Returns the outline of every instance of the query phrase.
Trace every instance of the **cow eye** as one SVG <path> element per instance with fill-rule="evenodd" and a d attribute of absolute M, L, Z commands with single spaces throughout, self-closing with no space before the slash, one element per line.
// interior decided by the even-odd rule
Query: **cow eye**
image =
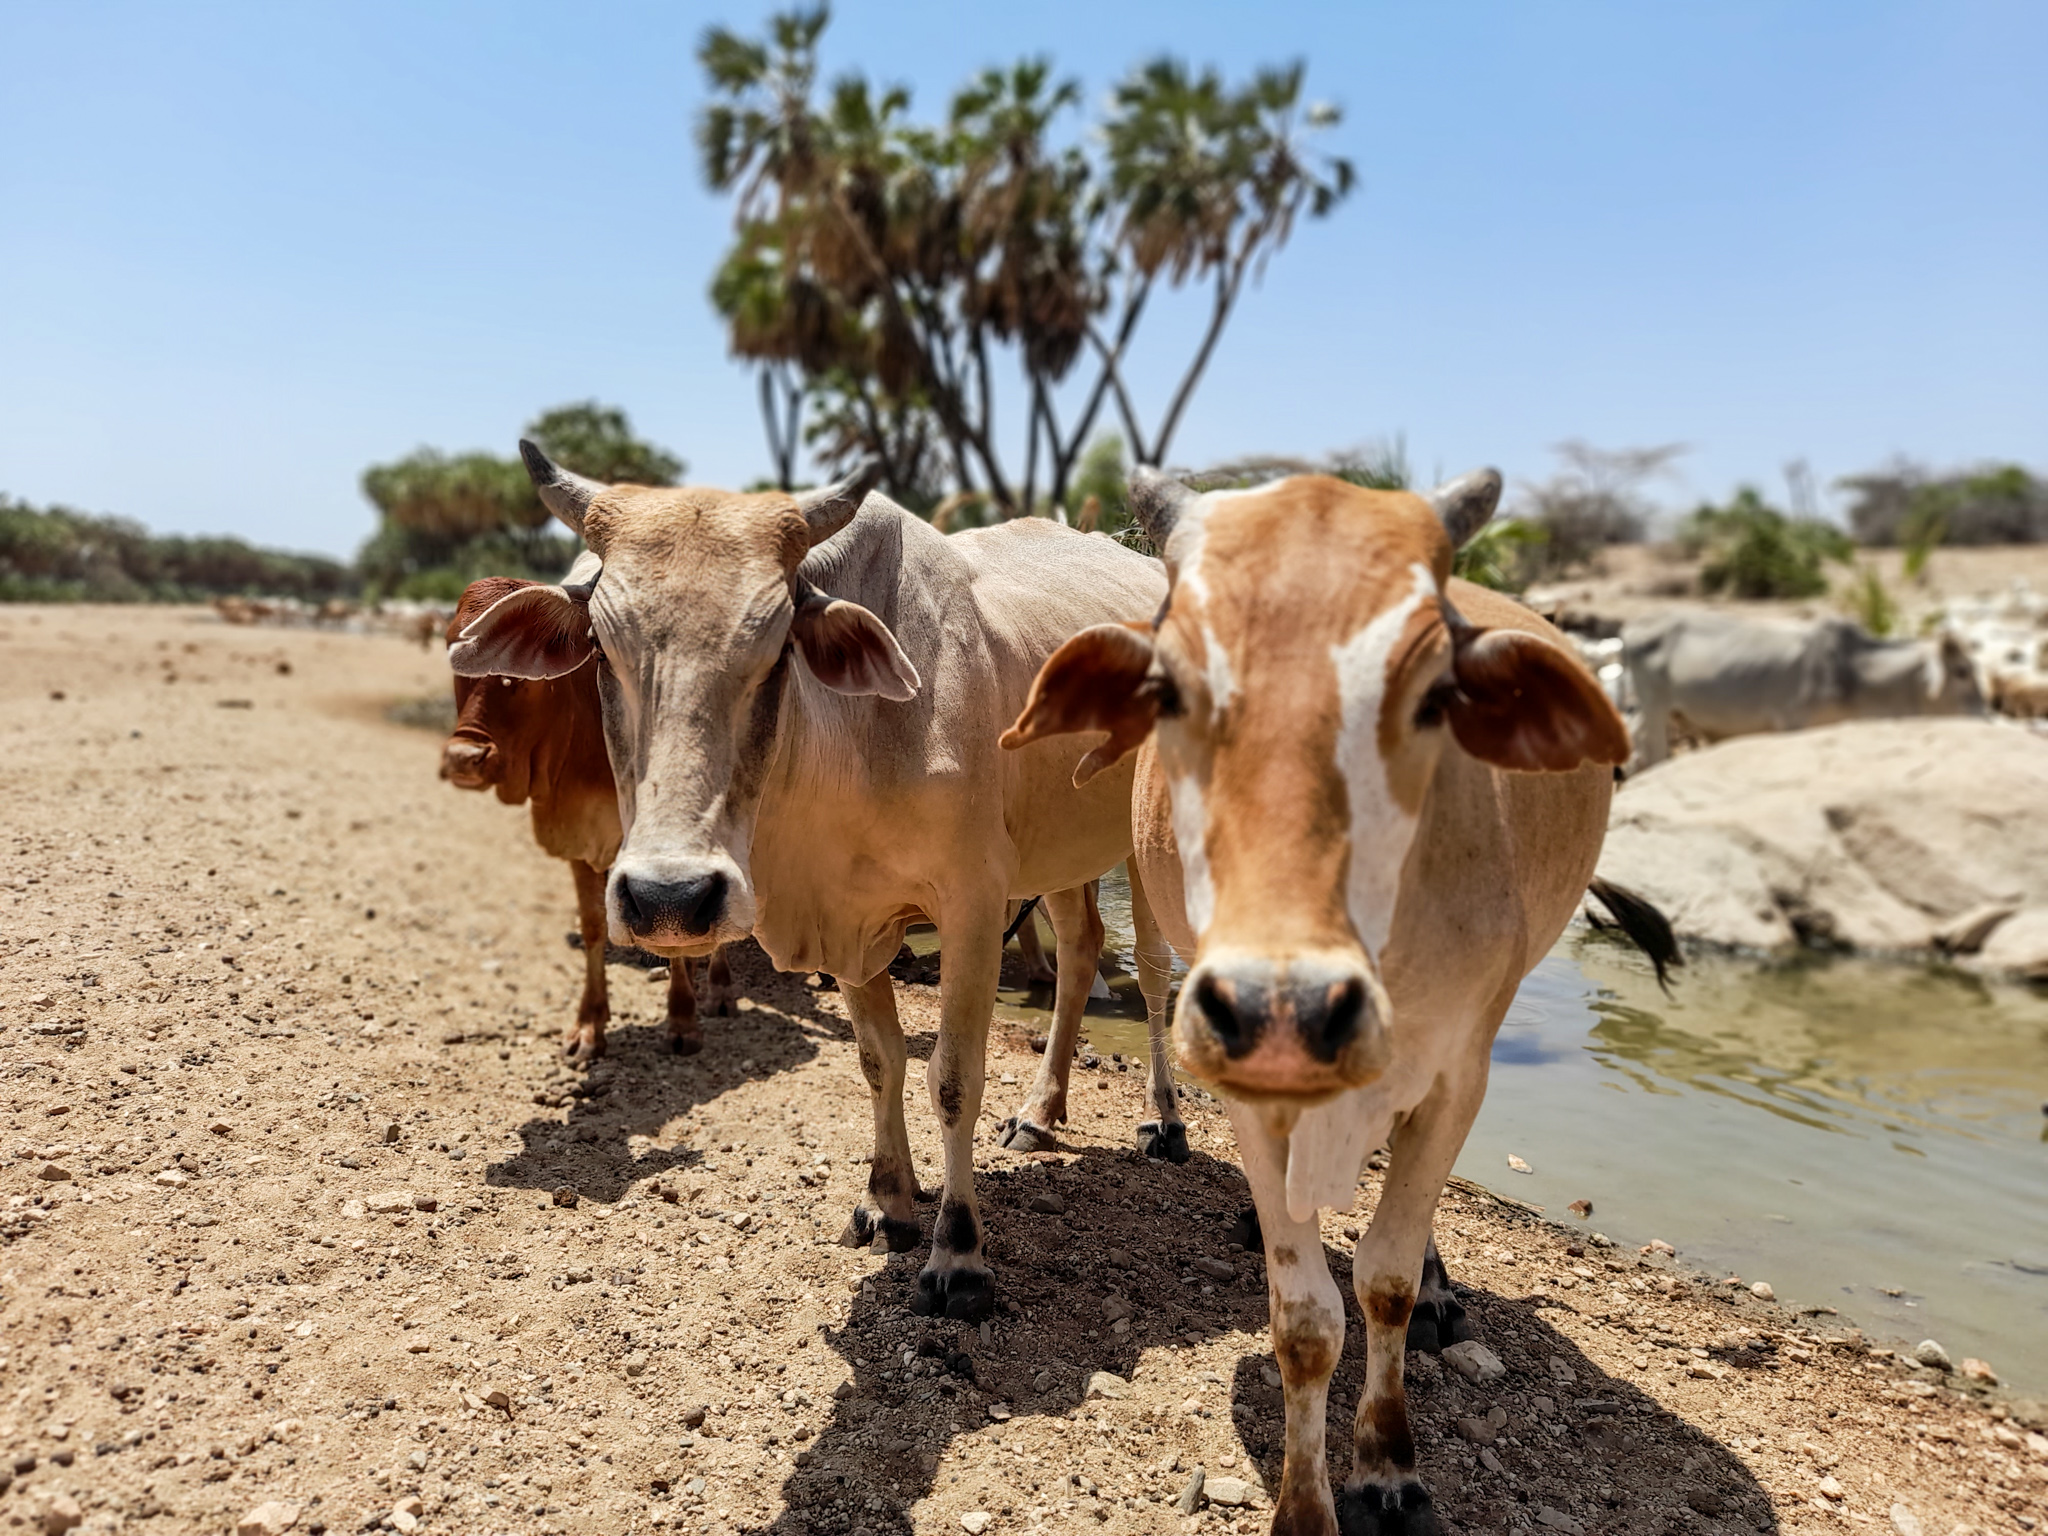
<path fill-rule="evenodd" d="M 1448 710 L 1455 697 L 1456 685 L 1447 680 L 1438 683 L 1426 691 L 1419 701 L 1413 719 L 1414 727 L 1418 730 L 1434 729 L 1443 725 Z"/>
<path fill-rule="evenodd" d="M 1155 667 L 1146 677 L 1141 687 L 1141 695 L 1152 699 L 1159 718 L 1177 718 L 1183 713 L 1183 702 L 1178 688 L 1170 675 L 1161 668 Z"/>

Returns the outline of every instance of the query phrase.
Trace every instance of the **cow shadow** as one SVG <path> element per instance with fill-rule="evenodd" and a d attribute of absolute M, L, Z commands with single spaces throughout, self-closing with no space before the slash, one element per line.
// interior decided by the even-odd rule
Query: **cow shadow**
<path fill-rule="evenodd" d="M 678 1118 L 752 1079 L 771 1077 L 814 1059 L 823 1041 L 850 1041 L 848 1022 L 818 1007 L 817 991 L 804 977 L 778 971 L 751 941 L 727 952 L 743 1005 L 731 1016 L 704 1019 L 704 1050 L 693 1057 L 672 1054 L 661 1012 L 662 990 L 648 987 L 654 1007 L 641 1019 L 616 1022 L 607 1031 L 607 1055 L 563 1090 L 538 1093 L 536 1098 L 567 1099 L 567 1119 L 535 1114 L 515 1129 L 522 1145 L 486 1168 L 485 1183 L 491 1187 L 548 1192 L 573 1189 L 577 1197 L 612 1204 L 637 1182 L 700 1164 L 706 1154 L 695 1146 L 660 1147 L 649 1140 Z M 632 980 L 614 977 L 613 1000 L 630 1003 Z"/>
<path fill-rule="evenodd" d="M 919 1500 L 949 1491 L 1011 1524 L 1042 1508 L 1056 1521 L 1089 1513 L 1119 1529 L 1165 1530 L 1178 1518 L 1173 1503 L 1195 1461 L 1219 1476 L 1217 1460 L 1188 1450 L 1189 1418 L 1225 1421 L 1239 1465 L 1229 1471 L 1279 1486 L 1285 1421 L 1274 1361 L 1259 1336 L 1269 1322 L 1263 1260 L 1228 1243 L 1246 1188 L 1236 1167 L 1200 1152 L 1185 1166 L 1149 1164 L 1135 1151 L 1087 1148 L 1072 1165 L 1037 1158 L 979 1174 L 999 1290 L 998 1315 L 986 1328 L 909 1313 L 923 1250 L 892 1256 L 862 1284 L 845 1324 L 818 1330 L 852 1374 L 809 1439 L 796 1438 L 801 1406 L 751 1422 L 711 1419 L 705 1430 L 771 1453 L 794 1453 L 779 1512 L 754 1530 L 781 1536 L 910 1533 Z M 1778 1529 L 1770 1496 L 1733 1452 L 1591 1360 L 1546 1320 L 1543 1301 L 1459 1286 L 1469 1316 L 1508 1373 L 1483 1385 L 1467 1382 L 1436 1358 L 1410 1353 L 1406 1381 L 1421 1470 L 1449 1530 L 1504 1530 L 1530 1524 L 1567 1532 Z M 1325 1247 L 1347 1311 L 1345 1347 L 1331 1388 L 1328 1441 L 1334 1482 L 1342 1486 L 1365 1363 L 1364 1324 L 1350 1289 L 1350 1253 Z M 1226 1335 L 1246 1345 L 1227 1376 L 1191 1356 Z M 1143 1398 L 1145 1406 L 1087 1394 L 1097 1371 L 1123 1378 L 1097 1386 Z M 1063 1216 L 1030 1209 L 1044 1195 L 1066 1206 Z M 1111 1314 L 1128 1311 L 1128 1332 L 1115 1333 Z M 1052 1437 L 1031 1420 L 1066 1421 Z"/>

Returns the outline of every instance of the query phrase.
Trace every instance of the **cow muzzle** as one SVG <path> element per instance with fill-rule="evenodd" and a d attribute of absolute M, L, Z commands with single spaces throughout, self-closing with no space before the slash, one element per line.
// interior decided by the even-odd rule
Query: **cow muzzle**
<path fill-rule="evenodd" d="M 496 783 L 502 775 L 502 763 L 494 744 L 463 738 L 453 738 L 445 743 L 439 776 L 460 788 L 482 789 Z"/>
<path fill-rule="evenodd" d="M 612 871 L 609 894 L 610 914 L 615 938 L 661 952 L 701 954 L 713 946 L 745 937 L 752 927 L 752 896 L 738 870 L 719 861 L 629 862 L 622 859 Z"/>
<path fill-rule="evenodd" d="M 1386 1069 L 1390 1052 L 1388 998 L 1378 978 L 1361 962 L 1335 956 L 1293 956 L 1282 959 L 1228 953 L 1205 957 L 1193 968 L 1181 992 L 1174 1028 L 1177 1059 L 1185 1071 L 1228 1089 L 1256 1096 L 1316 1099 L 1376 1080 Z"/>

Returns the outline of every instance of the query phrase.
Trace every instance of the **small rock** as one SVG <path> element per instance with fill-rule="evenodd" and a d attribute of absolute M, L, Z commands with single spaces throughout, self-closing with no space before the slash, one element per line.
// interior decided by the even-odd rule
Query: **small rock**
<path fill-rule="evenodd" d="M 1084 1390 L 1084 1398 L 1122 1399 L 1128 1395 L 1129 1382 L 1111 1372 L 1097 1370 L 1087 1378 Z"/>
<path fill-rule="evenodd" d="M 565 1208 L 573 1208 L 577 1205 L 579 1197 L 578 1193 L 573 1187 L 565 1185 L 553 1190 L 551 1198 L 555 1206 Z"/>
<path fill-rule="evenodd" d="M 1568 1207 L 1572 1214 L 1583 1220 L 1591 1217 L 1594 1208 L 1591 1200 L 1579 1199 L 1570 1203 Z"/>
<path fill-rule="evenodd" d="M 1479 1453 L 1480 1462 L 1487 1470 L 1497 1475 L 1503 1474 L 1504 1470 L 1503 1464 L 1494 1450 L 1490 1448 L 1482 1448 Z"/>
<path fill-rule="evenodd" d="M 1001 1402 L 991 1402 L 986 1409 L 988 1418 L 994 1422 L 1006 1422 L 1012 1418 L 1012 1411 L 1008 1404 Z"/>
<path fill-rule="evenodd" d="M 84 1512 L 76 1500 L 66 1494 L 57 1494 L 46 1504 L 42 1517 L 42 1527 L 47 1536 L 60 1536 L 80 1525 L 84 1519 Z M 1911 1536 L 1918 1536 L 1917 1530 Z"/>
<path fill-rule="evenodd" d="M 1553 1356 L 1548 1363 L 1548 1372 L 1552 1380 L 1565 1384 L 1573 1384 L 1576 1380 L 1575 1373 L 1570 1364 L 1561 1357 Z"/>
<path fill-rule="evenodd" d="M 1966 1378 L 1988 1385 L 1997 1385 L 2000 1381 L 1994 1370 L 1986 1361 L 1973 1357 L 1966 1357 L 1959 1366 L 1960 1373 Z"/>
<path fill-rule="evenodd" d="M 1846 1497 L 1846 1490 L 1837 1478 L 1830 1474 L 1822 1477 L 1817 1486 L 1817 1490 L 1825 1499 L 1838 1502 Z"/>
<path fill-rule="evenodd" d="M 1232 1508 L 1242 1507 L 1250 1503 L 1256 1491 L 1255 1485 L 1241 1478 L 1224 1476 L 1206 1479 L 1204 1492 L 1212 1504 Z"/>
<path fill-rule="evenodd" d="M 1197 1257 L 1189 1261 L 1189 1267 L 1201 1274 L 1215 1280 L 1224 1281 L 1233 1280 L 1237 1274 L 1235 1268 L 1229 1261 L 1206 1257 Z"/>
<path fill-rule="evenodd" d="M 403 1536 L 408 1536 L 418 1529 L 420 1522 L 419 1515 L 401 1505 L 394 1508 L 386 1518 L 386 1523 Z M 410 1500 L 405 1502 L 417 1504 L 418 1500 Z"/>
<path fill-rule="evenodd" d="M 1947 1372 L 1954 1369 L 1952 1361 L 1946 1349 L 1936 1340 L 1924 1339 L 1912 1351 L 1913 1358 L 1921 1365 Z"/>
<path fill-rule="evenodd" d="M 502 1410 L 509 1410 L 511 1402 L 508 1392 L 503 1389 L 492 1389 L 483 1394 L 484 1403 L 488 1406 Z M 701 1410 L 698 1422 L 701 1423 Z"/>
<path fill-rule="evenodd" d="M 209 1124 L 207 1128 L 210 1133 L 221 1137 L 225 1137 L 231 1134 L 232 1128 L 231 1124 L 224 1120 L 215 1120 Z M 277 1506 L 282 1508 L 288 1506 Z"/>
<path fill-rule="evenodd" d="M 1128 1250 L 1118 1247 L 1112 1247 L 1105 1252 L 1105 1260 L 1113 1268 L 1126 1271 L 1135 1267 L 1133 1258 Z"/>
<path fill-rule="evenodd" d="M 1102 1314 L 1106 1320 L 1113 1322 L 1131 1318 L 1134 1314 L 1131 1304 L 1124 1298 L 1112 1295 L 1104 1299 L 1101 1305 Z"/>
<path fill-rule="evenodd" d="M 363 1219 L 368 1212 L 364 1201 L 360 1199 L 349 1199 L 342 1202 L 340 1209 L 340 1213 L 344 1219 Z"/>
<path fill-rule="evenodd" d="M 700 1428 L 706 1420 L 708 1410 L 705 1405 L 698 1405 L 685 1412 L 682 1417 L 682 1421 L 685 1427 L 692 1430 Z"/>
<path fill-rule="evenodd" d="M 1768 1282 L 1756 1281 L 1749 1288 L 1751 1294 L 1761 1301 L 1770 1302 L 1775 1300 L 1774 1290 Z"/>
<path fill-rule="evenodd" d="M 1539 1505 L 1535 1512 L 1536 1523 L 1547 1528 L 1563 1532 L 1568 1536 L 1584 1536 L 1585 1527 L 1580 1521 L 1548 1505 Z"/>
<path fill-rule="evenodd" d="M 1267 1387 L 1278 1390 L 1283 1384 L 1283 1378 L 1280 1372 L 1273 1364 L 1262 1364 L 1260 1368 L 1261 1378 Z"/>
<path fill-rule="evenodd" d="M 423 1448 L 412 1451 L 407 1458 L 408 1465 L 416 1472 L 424 1472 L 429 1459 L 427 1451 Z"/>
<path fill-rule="evenodd" d="M 1477 1384 L 1484 1384 L 1499 1379 L 1506 1374 L 1506 1366 L 1491 1350 L 1477 1340 L 1465 1340 L 1447 1347 L 1441 1351 L 1441 1361 L 1467 1380 Z"/>
<path fill-rule="evenodd" d="M 962 1514 L 959 1519 L 960 1526 L 972 1536 L 979 1536 L 988 1529 L 993 1522 L 994 1516 L 988 1511 L 975 1510 Z"/>
<path fill-rule="evenodd" d="M 1197 1465 L 1191 1472 L 1176 1502 L 1177 1511 L 1184 1516 L 1192 1516 L 1196 1511 L 1203 1495 L 1206 1478 L 1204 1467 Z"/>
<path fill-rule="evenodd" d="M 1507 1158 L 1507 1165 L 1513 1171 L 1524 1174 L 1533 1174 L 1533 1167 L 1519 1156 L 1511 1153 Z"/>
<path fill-rule="evenodd" d="M 1889 1510 L 1890 1521 L 1897 1536 L 1923 1536 L 1923 1527 L 1918 1517 L 1912 1509 L 1902 1502 L 1894 1502 Z"/>
<path fill-rule="evenodd" d="M 438 1208 L 438 1199 L 431 1195 L 416 1193 L 412 1195 L 412 1206 L 414 1210 L 426 1213 L 434 1213 Z"/>
<path fill-rule="evenodd" d="M 637 1377 L 645 1374 L 649 1361 L 649 1356 L 645 1350 L 636 1350 L 626 1356 L 624 1363 L 625 1374 L 630 1377 Z"/>
<path fill-rule="evenodd" d="M 1064 1201 L 1057 1195 L 1050 1193 L 1042 1193 L 1031 1197 L 1026 1208 L 1035 1213 L 1049 1215 L 1065 1215 L 1067 1207 Z"/>
<path fill-rule="evenodd" d="M 1652 1238 L 1649 1242 L 1641 1247 L 1640 1252 L 1645 1255 L 1652 1254 L 1659 1254 L 1667 1256 L 1675 1256 L 1677 1251 L 1673 1245 L 1661 1239 Z"/>
<path fill-rule="evenodd" d="M 1498 1432 L 1494 1426 L 1483 1419 L 1468 1417 L 1463 1417 L 1457 1420 L 1456 1428 L 1460 1437 L 1472 1443 L 1484 1446 L 1494 1444 L 1498 1437 Z"/>
<path fill-rule="evenodd" d="M 48 1182 L 58 1182 L 71 1181 L 73 1177 L 69 1170 L 54 1162 L 47 1162 L 39 1170 L 37 1176 L 40 1180 Z"/>
<path fill-rule="evenodd" d="M 236 1526 L 237 1536 L 280 1536 L 296 1524 L 301 1513 L 300 1506 L 279 1501 L 269 1501 L 255 1507 L 242 1516 Z"/>
<path fill-rule="evenodd" d="M 382 1140 L 385 1145 L 395 1145 L 401 1140 L 402 1129 L 396 1122 L 387 1124 L 382 1134 Z"/>
<path fill-rule="evenodd" d="M 155 1182 L 172 1187 L 181 1187 L 190 1182 L 189 1176 L 181 1170 L 174 1168 L 168 1168 L 155 1175 Z"/>
<path fill-rule="evenodd" d="M 368 1212 L 375 1214 L 392 1214 L 410 1211 L 413 1207 L 412 1195 L 406 1190 L 380 1192 L 367 1196 L 364 1203 Z"/>

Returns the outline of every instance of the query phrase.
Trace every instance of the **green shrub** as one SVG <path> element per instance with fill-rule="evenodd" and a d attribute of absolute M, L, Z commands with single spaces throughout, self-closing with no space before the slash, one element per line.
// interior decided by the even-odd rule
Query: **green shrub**
<path fill-rule="evenodd" d="M 1743 486 L 1725 508 L 1702 504 L 1689 518 L 1680 542 L 1703 560 L 1701 583 L 1704 591 L 1751 599 L 1817 597 L 1829 586 L 1823 568 L 1825 561 L 1848 561 L 1854 547 L 1843 530 L 1814 518 L 1792 518 L 1764 502 L 1756 488 Z"/>

